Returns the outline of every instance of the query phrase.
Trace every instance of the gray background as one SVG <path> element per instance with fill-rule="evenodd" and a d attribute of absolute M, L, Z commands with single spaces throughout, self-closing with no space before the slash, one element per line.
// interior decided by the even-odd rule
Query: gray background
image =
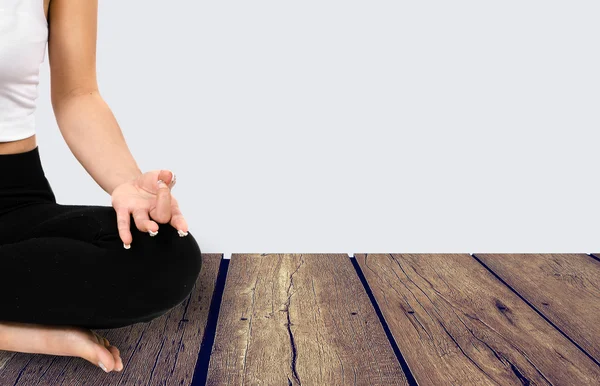
<path fill-rule="evenodd" d="M 100 92 L 113 111 L 142 170 L 170 167 L 179 177 L 173 192 L 203 252 L 243 253 L 482 252 L 600 252 L 599 158 L 600 98 L 598 1 L 409 2 L 385 1 L 132 2 L 102 0 L 99 6 L 97 64 Z M 110 205 L 110 197 L 89 176 L 68 149 L 56 125 L 49 98 L 49 72 L 47 55 L 42 70 L 37 116 L 38 144 L 47 176 L 60 203 Z"/>

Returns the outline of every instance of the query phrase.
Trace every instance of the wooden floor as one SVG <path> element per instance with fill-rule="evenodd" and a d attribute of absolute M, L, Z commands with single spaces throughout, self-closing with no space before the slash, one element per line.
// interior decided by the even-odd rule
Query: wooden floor
<path fill-rule="evenodd" d="M 318 254 L 233 254 L 231 261 L 218 254 L 205 254 L 202 272 L 190 297 L 167 314 L 148 323 L 142 323 L 118 329 L 95 330 L 120 349 L 125 365 L 124 371 L 106 374 L 82 358 L 8 352 L 0 352 L 0 385 L 403 385 L 600 385 L 600 254 L 466 254 L 459 254 Z"/>

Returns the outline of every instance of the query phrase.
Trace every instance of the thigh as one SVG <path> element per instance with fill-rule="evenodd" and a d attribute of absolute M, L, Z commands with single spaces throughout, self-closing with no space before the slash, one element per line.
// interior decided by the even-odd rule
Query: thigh
<path fill-rule="evenodd" d="M 65 205 L 53 203 L 46 203 L 28 206 L 0 219 L 0 320 L 6 320 L 45 324 L 79 325 L 94 328 L 111 328 L 151 320 L 185 299 L 193 287 L 201 267 L 201 258 L 199 246 L 191 234 L 181 239 L 169 224 L 160 224 L 159 234 L 153 238 L 137 229 L 131 217 L 133 241 L 130 249 L 124 249 L 118 234 L 115 210 L 110 206 Z"/>
<path fill-rule="evenodd" d="M 49 202 L 43 202 L 33 204 L 20 208 L 0 217 L 0 244 L 12 243 L 39 237 L 65 237 L 70 239 L 93 243 L 101 237 L 106 241 L 106 236 L 114 234 L 117 230 L 115 210 L 110 206 L 86 205 L 68 205 Z M 139 232 L 133 223 L 131 227 L 132 234 Z M 104 248 L 115 245 L 103 244 Z"/>
<path fill-rule="evenodd" d="M 92 205 L 70 205 L 47 202 L 29 205 L 0 217 L 0 244 L 12 243 L 39 237 L 62 237 L 86 242 L 105 249 L 124 250 L 123 243 L 118 232 L 116 212 L 112 206 Z M 156 250 L 167 252 L 174 247 L 173 243 L 178 239 L 173 237 L 178 236 L 177 231 L 169 224 L 159 224 L 159 235 L 152 237 L 146 232 L 140 231 L 135 224 L 133 217 L 130 214 L 130 231 L 132 235 L 132 254 L 139 254 L 143 249 L 153 255 Z"/>
<path fill-rule="evenodd" d="M 145 290 L 144 267 L 134 267 L 134 261 L 124 262 L 123 257 L 113 251 L 109 252 L 86 242 L 64 237 L 37 237 L 0 246 L 0 320 L 26 323 L 89 326 L 98 323 L 105 324 L 108 320 L 134 322 L 148 311 L 130 307 L 141 302 L 150 308 L 140 291 Z"/>

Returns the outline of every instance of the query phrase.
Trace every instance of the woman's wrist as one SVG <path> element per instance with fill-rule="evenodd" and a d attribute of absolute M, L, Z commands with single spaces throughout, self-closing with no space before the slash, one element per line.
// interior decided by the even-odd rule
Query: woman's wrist
<path fill-rule="evenodd" d="M 129 171 L 123 171 L 116 173 L 114 177 L 110 183 L 110 185 L 106 191 L 111 195 L 115 188 L 124 183 L 132 181 L 136 179 L 144 173 L 139 169 L 134 169 Z"/>

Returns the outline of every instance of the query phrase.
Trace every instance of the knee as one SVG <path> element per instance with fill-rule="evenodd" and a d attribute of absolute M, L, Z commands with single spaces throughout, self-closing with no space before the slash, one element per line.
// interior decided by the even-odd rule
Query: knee
<path fill-rule="evenodd" d="M 161 239 L 156 236 L 158 247 L 153 254 L 145 256 L 150 270 L 147 282 L 148 294 L 154 296 L 153 304 L 159 309 L 167 310 L 178 305 L 188 297 L 197 281 L 202 265 L 202 257 L 200 248 L 194 236 L 189 231 L 187 236 L 181 237 L 171 226 L 172 231 L 163 234 Z"/>
<path fill-rule="evenodd" d="M 188 235 L 183 237 L 177 236 L 179 239 L 178 246 L 173 249 L 175 249 L 173 253 L 178 255 L 181 266 L 181 270 L 178 279 L 185 284 L 184 288 L 188 288 L 187 292 L 184 297 L 191 292 L 192 288 L 196 283 L 200 273 L 202 265 L 202 256 L 200 247 L 195 237 L 188 230 Z"/>
<path fill-rule="evenodd" d="M 202 257 L 200 248 L 194 236 L 188 231 L 188 236 L 180 237 L 176 231 L 171 237 L 172 241 L 170 244 L 170 248 L 165 255 L 169 255 L 167 265 L 173 268 L 172 275 L 168 279 L 173 287 L 179 286 L 182 291 L 178 299 L 176 295 L 174 301 L 179 302 L 183 300 L 191 291 L 200 273 L 202 264 Z"/>

